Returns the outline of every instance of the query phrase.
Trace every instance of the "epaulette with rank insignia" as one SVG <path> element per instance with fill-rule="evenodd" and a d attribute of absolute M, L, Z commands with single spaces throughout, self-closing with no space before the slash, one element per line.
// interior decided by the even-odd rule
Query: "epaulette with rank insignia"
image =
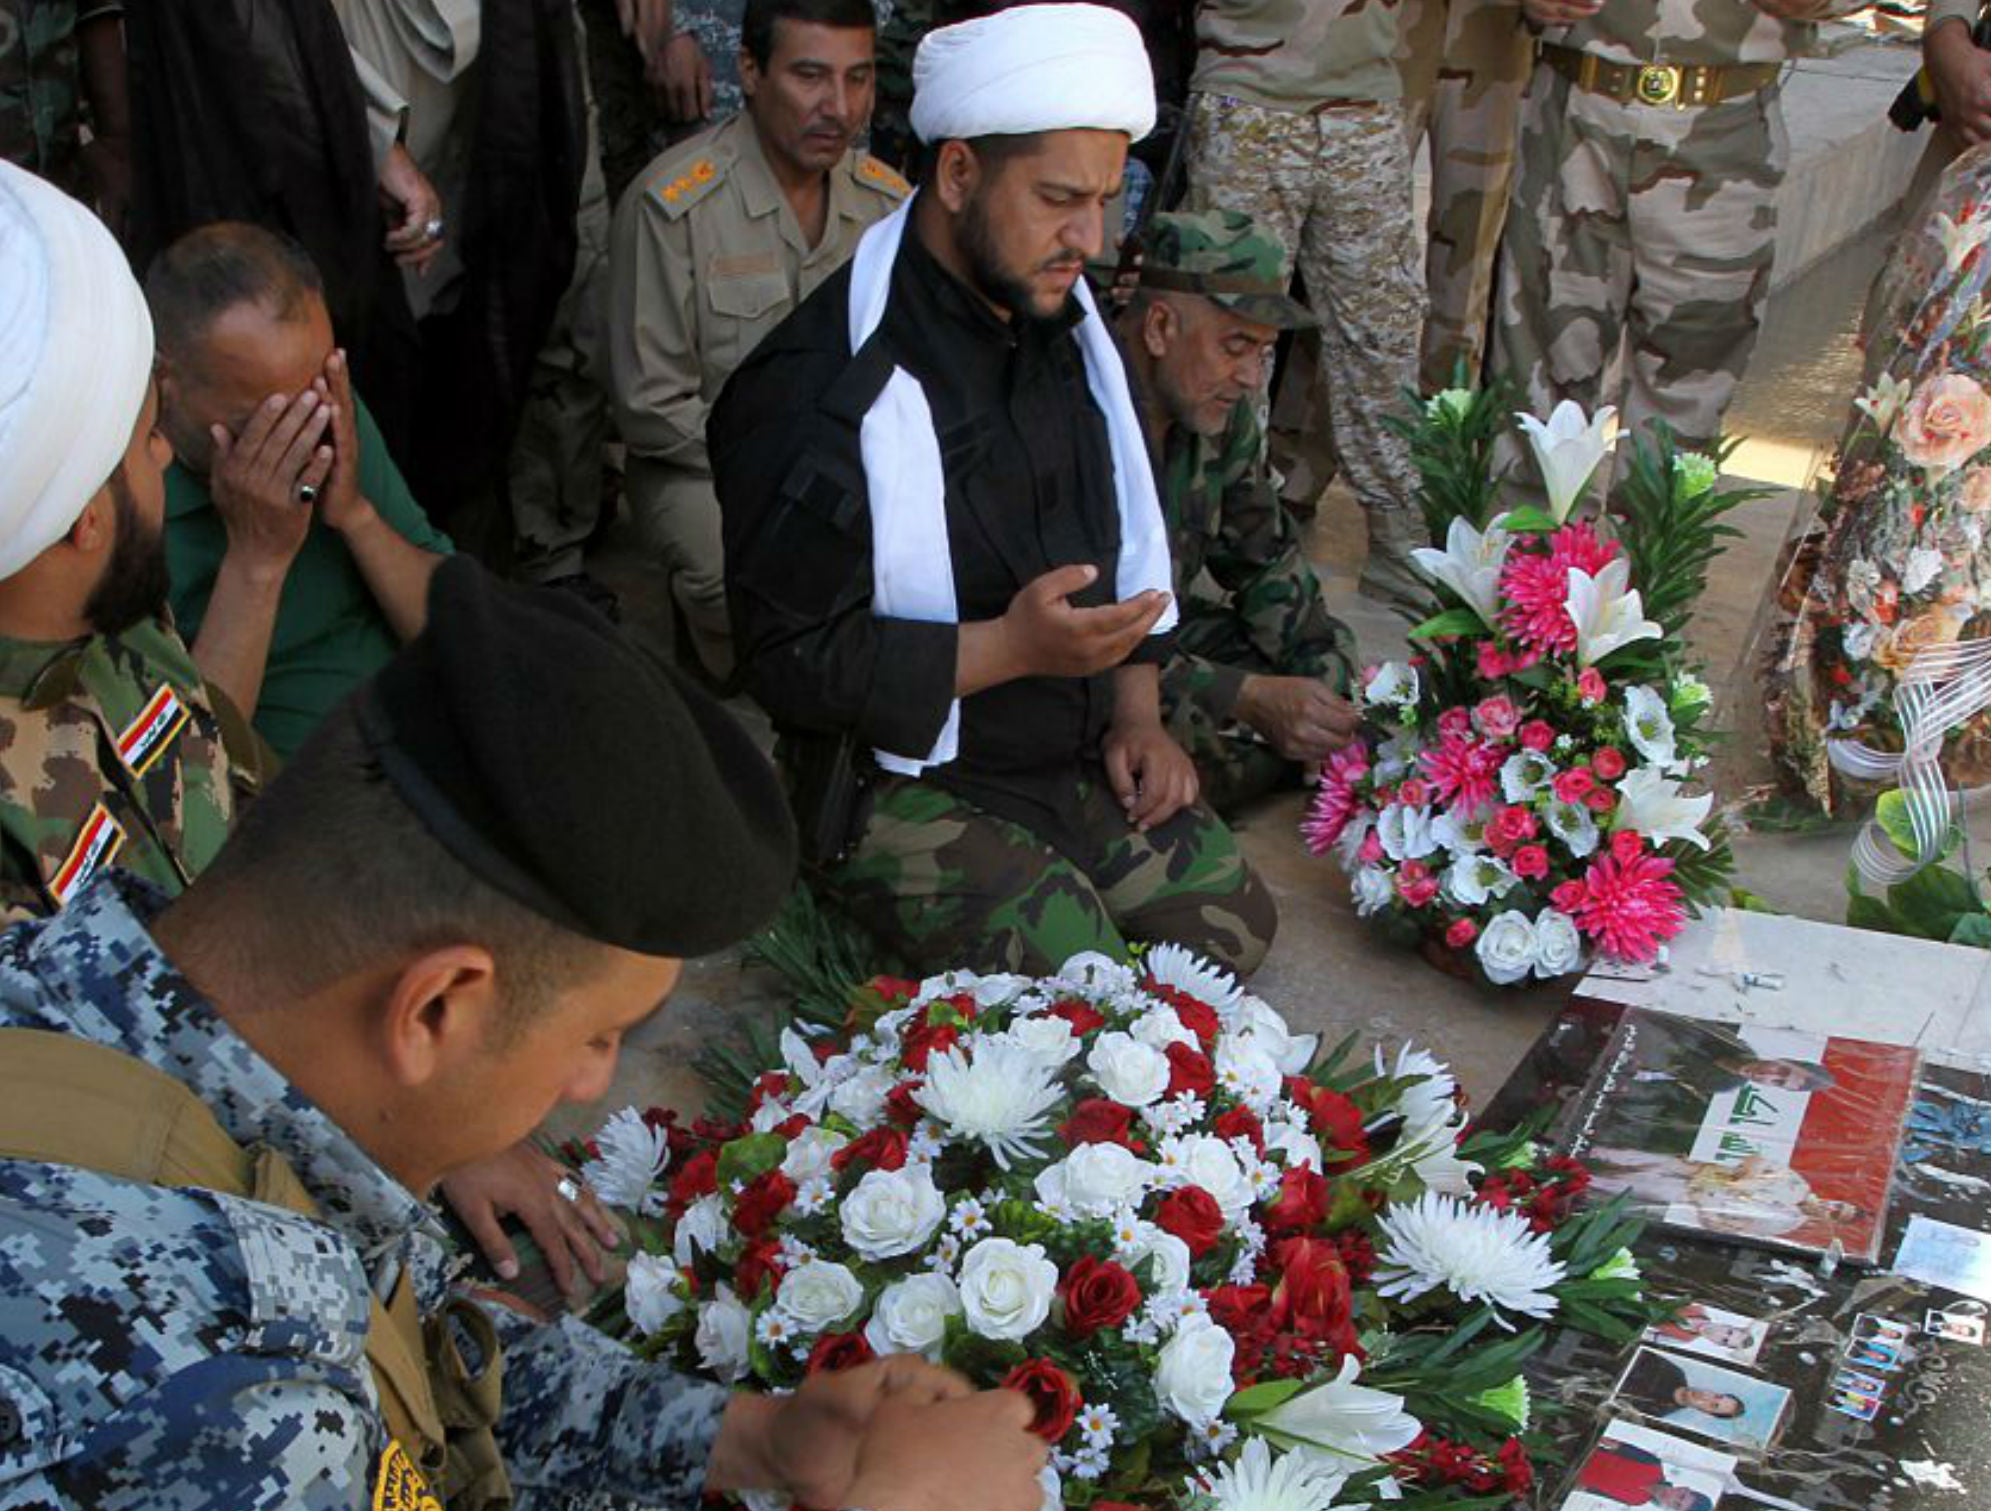
<path fill-rule="evenodd" d="M 896 199 L 903 199 L 912 193 L 912 187 L 908 180 L 884 162 L 867 153 L 859 156 L 854 175 L 859 181 Z"/>
<path fill-rule="evenodd" d="M 668 217 L 675 220 L 710 194 L 725 178 L 727 165 L 714 156 L 700 155 L 674 176 L 660 175 L 647 186 L 647 192 L 664 208 Z"/>

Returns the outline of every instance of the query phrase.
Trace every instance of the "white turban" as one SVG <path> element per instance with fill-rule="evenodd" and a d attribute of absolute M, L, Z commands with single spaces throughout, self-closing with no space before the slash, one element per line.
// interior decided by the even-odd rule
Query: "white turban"
<path fill-rule="evenodd" d="M 1156 117 L 1152 71 L 1138 27 L 1121 12 L 1092 4 L 1025 4 L 982 18 L 932 31 L 919 45 L 914 62 L 911 126 L 922 142 L 1076 129 L 1120 130 L 1136 141 L 1152 131 Z"/>
<path fill-rule="evenodd" d="M 153 364 L 153 330 L 147 306 L 122 250 L 96 216 L 68 195 L 14 164 L 0 161 L 0 580 L 14 575 L 62 537 L 115 470 L 126 450 L 145 398 Z"/>

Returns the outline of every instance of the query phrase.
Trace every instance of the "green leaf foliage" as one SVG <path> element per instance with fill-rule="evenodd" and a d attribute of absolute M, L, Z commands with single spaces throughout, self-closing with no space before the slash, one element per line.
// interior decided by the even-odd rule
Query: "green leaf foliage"
<path fill-rule="evenodd" d="M 1638 586 L 1646 615 L 1659 624 L 1670 637 L 1682 635 L 1705 588 L 1709 566 L 1722 549 L 1723 539 L 1739 537 L 1741 532 L 1721 522 L 1722 517 L 1750 500 L 1768 495 L 1768 489 L 1713 487 L 1693 495 L 1679 483 L 1674 460 L 1681 450 L 1664 422 L 1655 426 L 1657 441 L 1636 438 L 1631 459 L 1618 490 L 1616 530 L 1632 566 L 1632 581 Z M 1721 442 L 1714 450 L 1718 464 L 1734 450 L 1734 442 Z"/>
<path fill-rule="evenodd" d="M 1470 390 L 1462 370 L 1457 376 L 1466 397 L 1460 410 L 1426 405 L 1407 393 L 1407 412 L 1385 416 L 1383 424 L 1407 441 L 1412 462 L 1421 480 L 1418 500 L 1431 541 L 1443 541 L 1453 519 L 1463 518 L 1480 528 L 1495 511 L 1497 489 L 1493 479 L 1494 445 L 1509 423 L 1515 394 L 1506 383 Z"/>

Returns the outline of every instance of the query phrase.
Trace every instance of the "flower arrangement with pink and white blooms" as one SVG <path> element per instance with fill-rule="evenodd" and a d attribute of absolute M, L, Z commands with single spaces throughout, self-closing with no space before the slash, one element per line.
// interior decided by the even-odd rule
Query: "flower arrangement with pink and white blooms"
<path fill-rule="evenodd" d="M 1645 1302 L 1626 1245 L 1637 1230 L 1615 1205 L 1573 1212 L 1588 1175 L 1523 1138 L 1473 1133 L 1446 1067 L 1414 1048 L 1361 1061 L 1345 1045 L 1327 1054 L 1219 968 L 1165 944 L 1132 966 L 1087 954 L 1048 978 L 952 973 L 920 982 L 879 978 L 854 991 L 846 1029 L 812 1039 L 785 1030 L 781 1064 L 755 1081 L 744 1120 L 726 1124 L 623 1110 L 578 1155 L 596 1192 L 631 1215 L 639 1245 L 622 1292 L 595 1321 L 643 1351 L 720 1382 L 773 1391 L 892 1352 L 913 1352 L 1029 1398 L 1051 1451 L 1047 1504 L 1318 1508 L 1415 1491 L 1420 1505 L 1525 1497 L 1533 1483 L 1523 1362 L 1553 1327 L 1573 1326 L 1623 1341 L 1664 1310 Z"/>
<path fill-rule="evenodd" d="M 1410 631 L 1417 653 L 1365 671 L 1362 736 L 1325 762 L 1302 835 L 1315 854 L 1332 853 L 1350 878 L 1355 909 L 1502 986 L 1577 972 L 1594 959 L 1651 964 L 1696 908 L 1724 897 L 1731 860 L 1712 794 L 1694 789 L 1707 755 L 1710 691 L 1693 670 L 1681 635 L 1726 528 L 1717 519 L 1748 494 L 1718 489 L 1715 461 L 1665 444 L 1639 450 L 1624 487 L 1625 513 L 1612 521 L 1577 518 L 1572 510 L 1609 454 L 1610 409 L 1590 419 L 1566 402 L 1546 422 L 1519 416 L 1544 481 L 1544 504 L 1497 511 L 1488 460 L 1500 417 L 1489 395 L 1452 390 L 1433 397 L 1410 435 L 1426 482 L 1421 502 L 1437 545 L 1413 551 L 1414 562 L 1432 585 L 1432 615 Z"/>

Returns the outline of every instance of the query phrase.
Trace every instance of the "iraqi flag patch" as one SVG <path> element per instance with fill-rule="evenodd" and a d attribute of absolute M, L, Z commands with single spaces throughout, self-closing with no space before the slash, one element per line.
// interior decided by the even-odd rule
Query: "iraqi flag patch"
<path fill-rule="evenodd" d="M 72 896 L 95 875 L 114 860 L 125 844 L 126 832 L 101 802 L 93 806 L 73 846 L 47 885 L 59 907 L 66 906 Z"/>
<path fill-rule="evenodd" d="M 142 775 L 171 742 L 188 720 L 188 712 L 170 685 L 162 683 L 137 716 L 116 739 L 119 758 L 133 775 Z"/>

